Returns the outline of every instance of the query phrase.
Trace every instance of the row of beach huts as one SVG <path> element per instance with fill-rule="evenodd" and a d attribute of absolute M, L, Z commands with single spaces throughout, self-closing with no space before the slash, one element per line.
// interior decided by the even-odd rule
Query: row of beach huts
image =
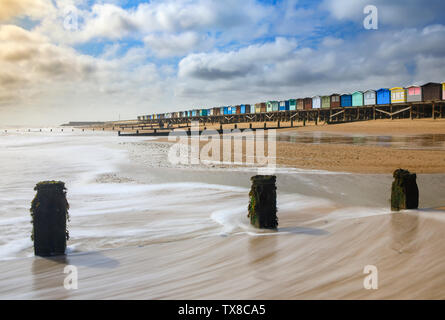
<path fill-rule="evenodd" d="M 430 82 L 423 85 L 414 85 L 407 87 L 382 88 L 377 90 L 357 91 L 353 93 L 340 94 L 336 94 L 278 101 L 272 101 L 257 103 L 253 105 L 247 104 L 243 104 L 232 106 L 223 106 L 209 109 L 203 108 L 199 108 L 191 110 L 167 113 L 138 116 L 138 121 L 161 119 L 193 117 L 208 116 L 243 114 L 265 113 L 274 112 L 319 109 L 327 109 L 347 107 L 353 107 L 394 104 L 413 102 L 428 102 L 432 101 L 445 100 L 445 82 L 441 83 L 436 83 Z"/>

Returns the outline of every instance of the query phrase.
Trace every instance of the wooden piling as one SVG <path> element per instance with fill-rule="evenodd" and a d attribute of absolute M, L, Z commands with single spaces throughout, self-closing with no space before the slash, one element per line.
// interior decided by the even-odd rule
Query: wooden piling
<path fill-rule="evenodd" d="M 33 228 L 31 238 L 34 242 L 34 251 L 36 256 L 47 256 L 64 255 L 66 248 L 66 242 L 69 238 L 69 234 L 67 229 L 66 224 L 69 219 L 68 211 L 69 205 L 66 199 L 66 190 L 64 182 L 58 181 L 42 181 L 35 186 L 34 190 L 38 191 L 32 202 L 30 211 L 31 213 Z"/>
<path fill-rule="evenodd" d="M 256 175 L 251 178 L 252 185 L 249 194 L 248 216 L 252 225 L 258 228 L 269 229 L 277 229 L 278 223 L 276 201 L 276 176 L 272 175 Z"/>
<path fill-rule="evenodd" d="M 391 210 L 396 211 L 407 209 L 418 209 L 419 193 L 418 187 L 416 181 L 416 174 L 402 169 L 396 169 L 393 174 L 394 180 L 392 184 L 391 195 Z"/>

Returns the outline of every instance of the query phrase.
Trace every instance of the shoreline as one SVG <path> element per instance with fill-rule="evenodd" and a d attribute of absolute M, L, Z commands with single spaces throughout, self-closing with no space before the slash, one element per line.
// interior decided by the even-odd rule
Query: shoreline
<path fill-rule="evenodd" d="M 314 172 L 302 170 L 277 170 L 278 232 L 261 232 L 248 226 L 247 211 L 250 177 L 257 173 L 240 168 L 208 171 L 206 167 L 192 168 L 163 167 L 170 145 L 162 141 L 142 139 L 99 139 L 86 148 L 82 135 L 75 135 L 71 152 L 58 169 L 76 168 L 115 161 L 116 165 L 106 169 L 92 167 L 83 173 L 89 177 L 79 186 L 67 186 L 71 209 L 69 252 L 65 257 L 51 259 L 32 257 L 0 261 L 0 298 L 19 299 L 185 299 L 334 299 L 444 299 L 445 277 L 443 273 L 445 262 L 443 241 L 445 185 L 444 174 L 419 174 L 417 179 L 420 191 L 420 209 L 394 213 L 389 210 L 389 194 L 393 177 L 389 174 Z M 331 146 L 341 156 L 354 153 L 340 145 L 317 145 L 280 142 L 279 148 L 287 148 L 290 159 Z M 374 264 L 379 270 L 379 290 L 371 291 L 363 289 L 363 267 Z M 64 267 L 68 264 L 77 266 L 79 276 L 79 289 L 70 291 L 63 288 Z M 4 230 L 28 236 L 29 222 L 25 221 L 22 229 L 5 224 Z M 344 146 L 358 148 L 375 159 L 375 148 L 364 146 Z M 85 162 L 77 162 L 77 154 L 88 154 Z M 384 151 L 401 152 L 398 148 L 378 147 Z M 49 154 L 60 145 L 47 144 Z M 15 197 L 13 206 L 24 204 Z M 27 208 L 32 192 L 25 199 Z M 41 148 L 40 144 L 33 144 L 32 148 Z M 67 144 L 62 139 L 56 143 Z M 76 181 L 78 173 L 71 176 Z"/>

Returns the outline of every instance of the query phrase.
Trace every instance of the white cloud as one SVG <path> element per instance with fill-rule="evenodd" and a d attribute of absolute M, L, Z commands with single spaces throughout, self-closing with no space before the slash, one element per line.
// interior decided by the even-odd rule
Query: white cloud
<path fill-rule="evenodd" d="M 244 97 L 258 100 L 265 99 L 310 96 L 338 91 L 343 92 L 386 86 L 405 85 L 415 82 L 440 81 L 440 74 L 445 74 L 445 65 L 439 61 L 445 54 L 445 43 L 439 39 L 445 39 L 445 30 L 438 26 L 421 29 L 408 29 L 398 32 L 389 32 L 369 33 L 347 42 L 331 38 L 324 39 L 319 47 L 313 49 L 297 47 L 296 43 L 289 40 L 277 38 L 275 42 L 243 48 L 236 51 L 192 54 L 182 59 L 179 65 L 179 76 L 178 95 L 189 96 L 215 96 L 224 97 L 234 104 L 236 97 Z"/>
<path fill-rule="evenodd" d="M 362 22 L 365 16 L 363 9 L 368 5 L 373 5 L 377 7 L 379 23 L 382 26 L 393 26 L 412 27 L 431 23 L 437 20 L 442 21 L 445 17 L 445 13 L 443 9 L 443 0 L 416 1 L 396 0 L 386 1 L 388 0 L 325 0 L 319 5 L 320 9 L 329 11 L 331 16 L 339 20 L 347 20 L 354 21 L 358 23 Z"/>
<path fill-rule="evenodd" d="M 213 40 L 203 35 L 191 31 L 178 34 L 150 34 L 144 38 L 144 42 L 150 50 L 154 52 L 158 56 L 162 57 L 177 56 L 182 56 L 190 52 L 196 51 L 207 50 L 213 47 Z"/>

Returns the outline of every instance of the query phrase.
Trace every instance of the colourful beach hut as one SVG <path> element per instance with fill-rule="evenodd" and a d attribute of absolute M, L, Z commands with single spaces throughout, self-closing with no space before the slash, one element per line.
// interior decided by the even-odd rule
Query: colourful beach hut
<path fill-rule="evenodd" d="M 275 111 L 279 111 L 279 102 L 277 101 L 272 101 L 272 111 L 277 112 Z"/>
<path fill-rule="evenodd" d="M 400 87 L 393 87 L 395 88 L 391 88 L 391 103 L 402 103 L 406 102 L 406 91 L 404 88 Z"/>
<path fill-rule="evenodd" d="M 279 104 L 279 111 L 288 111 L 289 109 L 289 101 L 287 100 L 285 101 L 280 101 Z"/>
<path fill-rule="evenodd" d="M 368 90 L 363 93 L 364 106 L 365 105 L 375 105 L 376 103 L 376 91 L 374 90 Z"/>
<path fill-rule="evenodd" d="M 303 110 L 304 108 L 304 99 L 300 98 L 298 99 L 297 100 L 297 110 Z"/>
<path fill-rule="evenodd" d="M 422 87 L 423 101 L 430 101 L 441 100 L 442 98 L 442 84 L 438 83 L 434 83 L 430 82 L 421 86 Z"/>
<path fill-rule="evenodd" d="M 390 104 L 391 102 L 391 97 L 390 90 L 386 88 L 381 88 L 376 91 L 376 96 L 377 104 L 380 105 Z"/>
<path fill-rule="evenodd" d="M 338 94 L 332 94 L 330 97 L 330 108 L 337 108 L 341 107 L 340 99 L 340 95 Z"/>
<path fill-rule="evenodd" d="M 352 95 L 350 94 L 344 94 L 340 95 L 340 103 L 341 107 L 351 107 L 352 105 Z"/>
<path fill-rule="evenodd" d="M 326 109 L 330 108 L 330 96 L 322 96 L 321 99 L 321 108 Z"/>
<path fill-rule="evenodd" d="M 445 100 L 445 82 L 443 82 L 442 85 L 442 100 Z"/>
<path fill-rule="evenodd" d="M 296 99 L 290 99 L 288 100 L 289 106 L 289 110 L 291 111 L 295 111 L 297 107 Z"/>
<path fill-rule="evenodd" d="M 260 112 L 263 113 L 267 112 L 267 104 L 265 102 L 261 102 L 263 103 L 260 103 Z"/>
<path fill-rule="evenodd" d="M 316 96 L 312 97 L 312 108 L 315 109 L 320 109 L 321 107 L 321 97 L 319 96 Z"/>
<path fill-rule="evenodd" d="M 308 110 L 312 109 L 312 98 L 308 97 L 306 98 L 304 98 L 304 110 Z"/>
<path fill-rule="evenodd" d="M 417 102 L 422 101 L 422 89 L 420 86 L 414 85 L 412 85 L 406 88 L 406 101 L 409 102 Z"/>
<path fill-rule="evenodd" d="M 364 95 L 362 91 L 355 91 L 352 95 L 352 106 L 363 106 L 364 104 Z"/>

